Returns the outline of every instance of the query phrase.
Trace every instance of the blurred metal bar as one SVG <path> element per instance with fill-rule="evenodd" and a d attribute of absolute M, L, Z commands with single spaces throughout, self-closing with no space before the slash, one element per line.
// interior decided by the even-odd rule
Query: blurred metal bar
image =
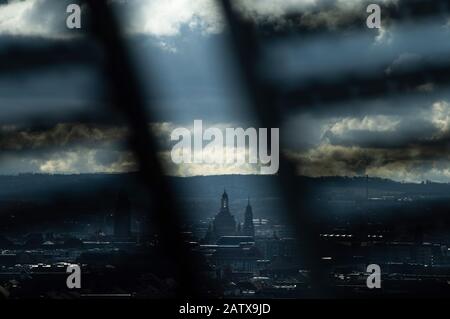
<path fill-rule="evenodd" d="M 162 242 L 173 265 L 177 267 L 177 277 L 179 284 L 178 297 L 185 297 L 199 295 L 196 274 L 188 249 L 184 244 L 181 235 L 179 218 L 173 197 L 174 193 L 164 175 L 158 156 L 158 149 L 150 135 L 148 123 L 152 121 L 151 114 L 147 114 L 141 87 L 126 45 L 113 11 L 106 0 L 87 0 L 92 16 L 92 34 L 103 46 L 105 54 L 105 72 L 110 91 L 113 95 L 112 106 L 123 116 L 131 131 L 130 146 L 136 155 L 140 170 L 139 176 L 148 188 L 150 196 L 155 199 L 157 227 L 161 230 Z M 260 57 L 260 41 L 266 36 L 270 38 L 293 34 L 300 35 L 324 30 L 304 28 L 301 24 L 292 32 L 280 31 L 267 24 L 260 30 L 268 32 L 261 37 L 249 22 L 238 17 L 229 0 L 220 0 L 231 34 L 232 44 L 235 50 L 245 83 L 252 99 L 253 112 L 257 115 L 261 127 L 280 127 L 282 119 L 281 109 L 277 102 L 281 99 L 292 107 L 303 107 L 310 106 L 320 97 L 321 101 L 330 102 L 342 101 L 358 97 L 367 98 L 401 92 L 409 92 L 417 86 L 431 81 L 440 84 L 449 84 L 450 66 L 432 66 L 410 72 L 392 75 L 357 77 L 345 75 L 338 82 L 331 84 L 315 83 L 297 87 L 283 95 L 277 87 L 262 80 L 258 68 Z M 294 189 L 295 167 L 280 153 L 279 185 L 283 192 L 285 201 L 288 205 L 288 214 L 297 231 L 299 240 L 305 245 L 303 255 L 310 270 L 315 296 L 327 296 L 327 275 L 321 265 L 317 232 L 315 231 L 308 205 L 309 192 L 305 189 Z M 53 43 L 47 47 L 8 46 L 0 49 L 0 74 L 6 75 L 18 72 L 26 72 L 30 69 L 64 65 L 70 63 L 91 64 L 99 62 L 98 56 L 69 43 Z M 410 21 L 415 18 L 427 18 L 438 16 L 450 9 L 450 0 L 409 0 L 400 2 L 396 5 L 390 4 L 382 5 L 383 16 L 392 19 Z M 302 13 L 287 18 L 296 21 L 302 18 Z M 146 83 L 146 89 L 151 88 L 151 83 Z"/>
<path fill-rule="evenodd" d="M 287 108 L 307 108 L 321 103 L 326 104 L 328 108 L 330 103 L 356 99 L 363 100 L 414 92 L 418 92 L 418 87 L 425 84 L 432 83 L 435 87 L 444 86 L 450 84 L 450 64 L 445 65 L 427 65 L 407 71 L 397 72 L 388 75 L 384 73 L 364 75 L 359 76 L 353 75 L 344 75 L 337 81 L 309 81 L 308 84 L 300 85 L 296 88 L 287 90 L 282 94 L 279 95 L 280 102 Z"/>
<path fill-rule="evenodd" d="M 86 0 L 91 10 L 91 34 L 102 46 L 104 57 L 105 75 L 109 85 L 108 92 L 112 92 L 111 106 L 120 113 L 130 129 L 130 146 L 138 161 L 140 171 L 138 175 L 149 189 L 149 196 L 154 200 L 155 211 L 152 215 L 152 219 L 160 230 L 161 242 L 168 257 L 176 270 L 175 278 L 178 284 L 177 297 L 186 297 L 199 295 L 196 273 L 191 255 L 181 236 L 180 224 L 172 191 L 167 180 L 163 175 L 163 171 L 158 158 L 158 150 L 150 135 L 148 123 L 152 122 L 152 117 L 146 112 L 142 92 L 124 41 L 121 35 L 121 30 L 108 1 Z M 66 65 L 69 60 L 71 64 L 100 64 L 101 59 L 98 55 L 80 44 L 85 44 L 84 40 L 79 42 L 50 42 L 33 47 L 25 44 L 17 45 L 11 45 L 5 44 L 0 51 L 0 75 L 16 74 L 18 72 L 27 72 L 31 69 L 45 68 Z M 151 86 L 147 82 L 146 90 Z"/>
<path fill-rule="evenodd" d="M 198 295 L 196 273 L 187 247 L 184 243 L 181 234 L 179 217 L 176 209 L 172 191 L 167 180 L 163 175 L 163 171 L 158 156 L 158 150 L 150 135 L 148 123 L 152 121 L 151 115 L 147 113 L 141 88 L 126 45 L 113 10 L 105 1 L 91 0 L 87 2 L 92 12 L 92 34 L 103 46 L 107 54 L 105 64 L 105 75 L 109 83 L 109 89 L 113 96 L 113 106 L 122 114 L 130 129 L 130 147 L 134 152 L 138 161 L 140 177 L 150 191 L 149 195 L 154 201 L 156 211 L 152 217 L 160 231 L 161 241 L 168 256 L 176 269 L 176 279 L 179 285 L 177 293 L 179 297 L 186 297 Z M 146 83 L 146 90 L 152 88 L 151 83 Z"/>
<path fill-rule="evenodd" d="M 258 61 L 260 57 L 260 50 L 256 38 L 256 34 L 252 24 L 243 20 L 238 16 L 229 0 L 220 0 L 231 35 L 231 44 L 236 56 L 247 91 L 250 95 L 253 112 L 257 118 L 261 127 L 270 128 L 276 128 L 280 127 L 282 116 L 275 103 L 276 93 L 271 86 L 266 86 L 259 75 L 258 68 Z M 279 184 L 277 185 L 282 191 L 283 200 L 288 206 L 287 214 L 295 230 L 302 247 L 301 255 L 304 259 L 306 266 L 310 271 L 313 297 L 326 297 L 330 294 L 328 276 L 320 263 L 319 236 L 311 217 L 311 213 L 308 209 L 308 189 L 295 189 L 295 178 L 296 174 L 293 165 L 280 153 Z"/>
<path fill-rule="evenodd" d="M 17 44 L 3 44 L 0 48 L 0 75 L 3 76 L 11 74 L 16 74 L 22 72 L 28 72 L 32 70 L 53 67 L 58 67 L 66 65 L 70 62 L 71 65 L 95 65 L 100 63 L 102 59 L 97 53 L 93 44 L 81 39 L 79 40 L 66 41 L 40 40 L 39 45 Z"/>

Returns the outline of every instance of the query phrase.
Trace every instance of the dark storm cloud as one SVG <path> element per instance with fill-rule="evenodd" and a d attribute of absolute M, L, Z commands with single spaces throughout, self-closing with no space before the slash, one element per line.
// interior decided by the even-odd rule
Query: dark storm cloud
<path fill-rule="evenodd" d="M 106 161 L 104 154 L 113 154 L 108 151 L 112 146 L 121 145 L 126 145 L 129 134 L 129 129 L 124 126 L 120 126 L 80 123 L 60 123 L 53 126 L 37 129 L 31 129 L 24 127 L 12 125 L 6 125 L 0 126 L 0 152 L 26 152 L 35 151 L 37 152 L 52 149 L 59 151 L 71 150 L 80 146 L 93 149 L 100 150 L 104 149 L 106 153 L 98 153 L 98 160 Z M 161 150 L 166 152 L 170 147 L 170 133 L 175 126 L 170 123 L 154 123 L 149 125 L 149 134 L 153 135 Z"/>
<path fill-rule="evenodd" d="M 404 100 L 397 108 L 392 103 L 393 111 L 365 114 L 352 115 L 348 110 L 342 110 L 341 116 L 326 117 L 324 113 L 319 117 L 310 114 L 307 118 L 310 126 L 300 128 L 313 131 L 305 136 L 316 136 L 308 141 L 315 143 L 304 146 L 307 142 L 300 130 L 293 125 L 287 135 L 290 135 L 285 150 L 288 155 L 297 166 L 300 174 L 312 176 L 337 175 L 347 176 L 364 175 L 379 176 L 397 180 L 420 181 L 426 179 L 443 182 L 450 182 L 450 107 L 447 99 L 440 99 L 446 95 L 433 91 L 426 93 L 427 98 L 416 104 L 407 104 L 411 99 Z M 359 104 L 363 111 L 368 109 L 366 105 Z M 387 98 L 378 103 L 387 103 Z"/>
<path fill-rule="evenodd" d="M 294 1 L 285 0 L 279 1 L 264 1 L 241 0 L 236 2 L 236 6 L 246 18 L 257 22 L 265 34 L 285 32 L 297 33 L 307 37 L 311 31 L 316 35 L 317 31 L 337 33 L 352 30 L 365 28 L 368 15 L 366 9 L 369 4 L 378 4 L 381 8 L 382 25 L 388 28 L 400 20 L 413 20 L 417 22 L 432 19 L 437 22 L 446 24 L 447 19 L 445 7 L 448 11 L 448 2 L 444 0 L 431 1 L 415 0 L 384 0 L 379 1 L 359 0 L 354 1 L 348 0 L 328 0 Z"/>
<path fill-rule="evenodd" d="M 450 160 L 448 152 L 449 142 L 447 141 L 446 147 L 436 147 L 429 145 L 413 146 L 403 149 L 364 148 L 356 147 L 346 147 L 326 144 L 302 153 L 291 152 L 287 152 L 287 156 L 297 164 L 299 174 L 311 176 L 355 176 L 368 174 L 372 176 L 379 176 L 396 180 L 421 181 L 419 180 L 429 179 L 442 182 L 448 182 L 450 179 L 450 172 L 447 167 Z"/>
<path fill-rule="evenodd" d="M 123 143 L 127 133 L 126 128 L 97 126 L 85 124 L 60 123 L 51 128 L 40 130 L 33 130 L 17 128 L 13 126 L 3 126 L 0 130 L 0 151 L 32 151 L 55 148 L 60 150 L 70 148 L 78 144 L 99 148 L 105 147 L 114 143 Z"/>
<path fill-rule="evenodd" d="M 237 7 L 246 18 L 257 22 L 263 29 L 267 33 L 284 31 L 288 32 L 338 29 L 344 27 L 360 27 L 364 23 L 367 16 L 365 9 L 369 1 L 353 1 L 351 5 L 346 5 L 344 1 L 332 0 L 302 1 L 262 1 L 258 3 L 243 0 L 238 3 Z"/>
<path fill-rule="evenodd" d="M 398 180 L 418 181 L 428 179 L 447 183 L 450 179 L 450 140 L 448 108 L 444 108 L 444 114 L 435 114 L 428 120 L 407 120 L 403 123 L 399 122 L 391 128 L 383 130 L 383 126 L 369 125 L 360 119 L 351 119 L 353 124 L 333 132 L 333 128 L 326 130 L 322 141 L 318 144 L 307 149 L 286 151 L 288 157 L 292 159 L 298 167 L 298 173 L 313 176 L 330 176 L 339 175 L 346 176 L 365 175 L 378 176 Z M 361 129 L 351 129 L 351 125 L 358 127 L 362 123 L 371 128 Z"/>
<path fill-rule="evenodd" d="M 126 172 L 136 170 L 136 161 L 132 153 L 127 146 L 128 128 L 121 126 L 110 126 L 94 124 L 74 123 L 59 123 L 54 126 L 35 130 L 12 125 L 5 125 L 0 127 L 0 174 L 15 174 L 19 172 L 72 173 L 117 172 Z M 149 132 L 154 134 L 158 143 L 162 146 L 161 152 L 166 152 L 170 146 L 167 142 L 170 138 L 169 130 L 173 127 L 168 123 L 149 124 Z"/>

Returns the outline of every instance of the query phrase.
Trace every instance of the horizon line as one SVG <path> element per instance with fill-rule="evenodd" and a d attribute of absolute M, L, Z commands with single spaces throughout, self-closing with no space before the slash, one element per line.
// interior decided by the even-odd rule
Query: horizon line
<path fill-rule="evenodd" d="M 35 172 L 22 172 L 14 174 L 0 174 L 0 178 L 3 177 L 37 176 L 66 176 L 101 175 L 117 175 L 138 174 L 138 171 L 132 171 L 128 172 L 83 172 L 77 173 L 73 172 L 69 173 L 57 173 Z M 429 180 L 415 181 L 397 181 L 392 179 L 376 176 L 368 176 L 369 179 L 376 180 L 388 181 L 401 184 L 414 184 L 416 185 L 432 183 L 433 184 L 439 184 L 446 185 L 450 184 L 450 182 L 441 182 Z M 174 178 L 216 177 L 235 176 L 249 176 L 274 177 L 278 174 L 273 175 L 265 174 L 217 174 L 215 175 L 198 175 L 186 176 L 168 175 L 164 175 L 165 177 Z M 354 176 L 329 175 L 323 176 L 315 176 L 299 175 L 295 175 L 295 178 L 323 179 L 341 178 L 342 179 L 366 179 L 368 175 Z"/>

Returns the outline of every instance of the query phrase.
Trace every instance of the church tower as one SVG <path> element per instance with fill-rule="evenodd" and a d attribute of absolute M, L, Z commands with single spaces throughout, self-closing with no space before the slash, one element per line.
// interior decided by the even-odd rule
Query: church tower
<path fill-rule="evenodd" d="M 253 215 L 252 208 L 250 204 L 250 199 L 248 199 L 248 202 L 245 213 L 245 218 L 243 228 L 243 235 L 247 236 L 251 236 L 254 237 L 255 233 L 253 219 Z"/>
<path fill-rule="evenodd" d="M 213 230 L 216 238 L 220 238 L 222 236 L 231 236 L 235 235 L 236 231 L 236 222 L 233 215 L 232 216 L 229 210 L 229 200 L 228 195 L 224 189 L 221 200 L 221 206 L 219 212 L 216 216 L 213 222 Z"/>

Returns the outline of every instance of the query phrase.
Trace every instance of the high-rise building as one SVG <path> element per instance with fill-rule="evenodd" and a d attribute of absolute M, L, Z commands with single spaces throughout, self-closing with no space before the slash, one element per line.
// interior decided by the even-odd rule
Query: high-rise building
<path fill-rule="evenodd" d="M 247 236 L 251 236 L 254 237 L 255 233 L 254 225 L 253 220 L 253 215 L 252 208 L 250 204 L 250 199 L 248 199 L 248 202 L 245 213 L 243 229 L 242 228 L 243 235 Z"/>
<path fill-rule="evenodd" d="M 130 237 L 131 233 L 131 206 L 130 201 L 126 192 L 122 190 L 118 193 L 114 215 L 114 235 L 116 238 L 125 239 Z"/>

